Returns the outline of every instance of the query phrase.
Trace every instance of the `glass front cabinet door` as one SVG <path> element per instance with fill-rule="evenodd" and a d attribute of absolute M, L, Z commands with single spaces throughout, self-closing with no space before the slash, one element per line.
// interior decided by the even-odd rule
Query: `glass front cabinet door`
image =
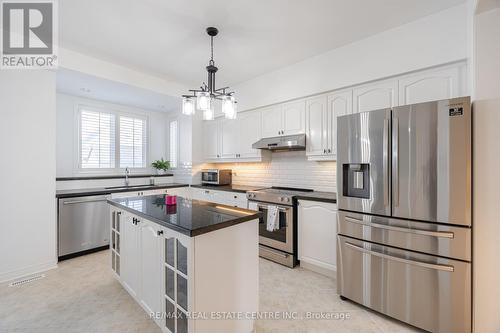
<path fill-rule="evenodd" d="M 188 311 L 191 311 L 192 305 L 192 285 L 191 280 L 192 270 L 191 266 L 192 262 L 192 238 L 172 231 L 167 229 L 164 234 L 163 243 L 164 247 L 163 256 L 163 285 L 162 289 L 163 311 L 164 317 L 163 324 L 167 331 L 173 333 L 185 333 L 192 332 L 192 327 L 190 330 L 190 321 L 187 316 Z"/>

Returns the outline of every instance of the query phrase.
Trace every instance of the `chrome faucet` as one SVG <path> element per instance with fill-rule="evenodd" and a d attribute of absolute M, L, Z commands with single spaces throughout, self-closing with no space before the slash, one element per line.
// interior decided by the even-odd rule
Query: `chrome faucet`
<path fill-rule="evenodd" d="M 128 186 L 129 186 L 129 177 L 130 171 L 128 167 L 126 167 L 125 172 L 125 185 Z"/>

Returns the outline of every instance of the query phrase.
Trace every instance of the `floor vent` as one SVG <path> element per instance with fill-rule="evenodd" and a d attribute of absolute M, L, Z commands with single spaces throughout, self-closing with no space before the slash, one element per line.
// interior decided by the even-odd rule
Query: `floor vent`
<path fill-rule="evenodd" d="M 41 275 L 38 275 L 26 278 L 21 279 L 13 282 L 8 285 L 11 287 L 13 287 L 25 284 L 41 279 L 45 277 L 45 275 L 43 274 L 39 274 Z"/>

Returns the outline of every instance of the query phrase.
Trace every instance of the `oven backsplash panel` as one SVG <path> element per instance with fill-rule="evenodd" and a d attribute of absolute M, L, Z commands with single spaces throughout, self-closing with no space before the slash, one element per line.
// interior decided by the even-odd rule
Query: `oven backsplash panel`
<path fill-rule="evenodd" d="M 232 183 L 238 185 L 267 186 L 278 186 L 302 188 L 307 188 L 319 191 L 336 192 L 336 162 L 331 161 L 323 162 L 308 161 L 304 151 L 294 151 L 290 152 L 274 152 L 269 162 L 255 163 L 230 163 L 206 164 L 205 167 L 209 166 L 213 168 L 226 169 L 232 169 L 233 173 L 232 179 Z"/>

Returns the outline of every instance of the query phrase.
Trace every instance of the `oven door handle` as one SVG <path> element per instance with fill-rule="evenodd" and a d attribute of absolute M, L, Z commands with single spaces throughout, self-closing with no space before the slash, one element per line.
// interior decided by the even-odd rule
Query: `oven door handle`
<path fill-rule="evenodd" d="M 278 211 L 283 212 L 285 212 L 291 208 L 287 208 L 278 206 L 277 205 Z M 266 206 L 258 204 L 257 207 L 263 209 L 268 209 L 268 206 Z"/>

